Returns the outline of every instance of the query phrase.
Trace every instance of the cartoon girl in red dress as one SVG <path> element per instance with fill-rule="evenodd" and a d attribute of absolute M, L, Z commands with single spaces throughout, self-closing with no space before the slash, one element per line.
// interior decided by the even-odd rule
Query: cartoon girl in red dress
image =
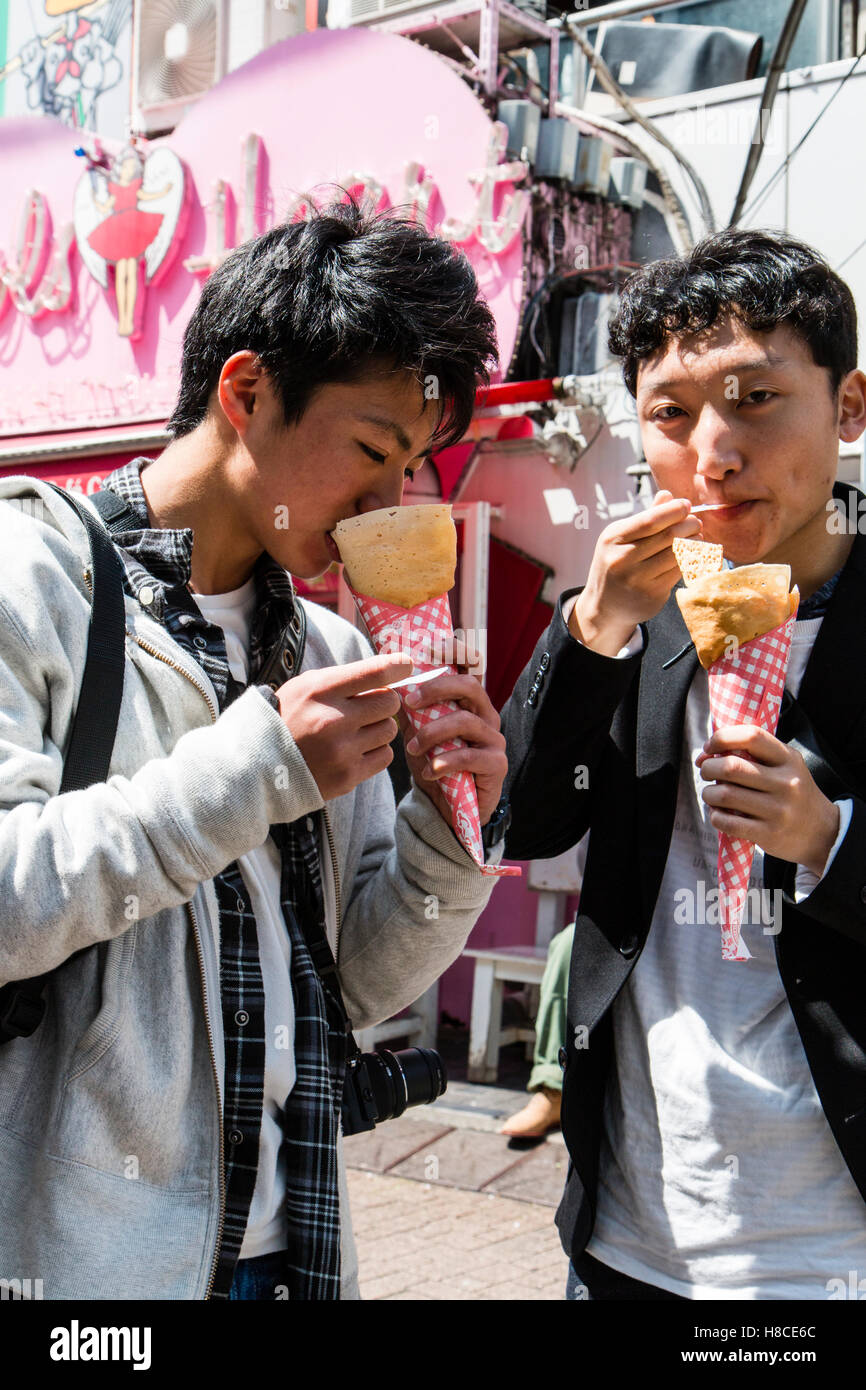
<path fill-rule="evenodd" d="M 140 156 L 131 146 L 122 152 L 114 162 L 108 182 L 108 198 L 104 201 L 95 198 L 96 206 L 107 214 L 86 239 L 92 249 L 107 262 L 114 265 L 119 335 L 130 337 L 134 331 L 135 306 L 138 290 L 138 262 L 159 232 L 164 214 L 140 211 L 139 202 L 160 199 L 172 189 L 172 183 L 157 191 L 142 191 L 144 172 Z"/>

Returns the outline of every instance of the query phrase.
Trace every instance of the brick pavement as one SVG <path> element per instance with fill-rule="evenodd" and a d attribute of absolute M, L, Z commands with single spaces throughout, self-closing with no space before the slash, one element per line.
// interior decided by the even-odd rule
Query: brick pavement
<path fill-rule="evenodd" d="M 552 1208 L 484 1192 L 473 1192 L 350 1168 L 348 1182 L 353 1224 L 359 1257 L 360 1291 L 363 1299 L 448 1301 L 455 1300 L 563 1300 L 567 1265 L 554 1224 Z"/>
<path fill-rule="evenodd" d="M 564 1184 L 568 1157 L 560 1134 L 554 1132 L 540 1145 L 517 1146 L 496 1132 L 499 1124 L 525 1100 L 525 1092 L 457 1084 L 434 1106 L 419 1107 L 366 1133 L 349 1137 L 345 1142 L 352 1219 L 358 1249 L 361 1298 L 396 1300 L 563 1300 L 567 1266 L 552 1218 Z"/>

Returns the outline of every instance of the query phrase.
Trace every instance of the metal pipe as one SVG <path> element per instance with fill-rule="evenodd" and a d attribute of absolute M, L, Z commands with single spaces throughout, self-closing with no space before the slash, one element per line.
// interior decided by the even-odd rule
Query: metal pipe
<path fill-rule="evenodd" d="M 476 409 L 484 409 L 510 404 L 542 402 L 563 398 L 572 394 L 572 385 L 577 383 L 573 376 L 529 381 L 502 383 L 479 389 L 476 393 Z"/>
<path fill-rule="evenodd" d="M 613 0 L 613 2 L 590 10 L 581 10 L 564 17 L 566 23 L 575 25 L 582 28 L 593 27 L 603 20 L 624 18 L 682 5 L 687 0 Z M 552 25 L 559 25 L 562 18 L 558 16 L 547 21 Z"/>

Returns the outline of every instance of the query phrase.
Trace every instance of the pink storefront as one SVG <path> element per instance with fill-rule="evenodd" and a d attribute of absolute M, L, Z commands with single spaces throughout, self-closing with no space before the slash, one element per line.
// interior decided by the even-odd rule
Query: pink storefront
<path fill-rule="evenodd" d="M 0 231 L 0 469 L 36 474 L 89 493 L 121 461 L 160 451 L 175 391 L 183 332 L 203 281 L 227 249 L 283 220 L 303 216 L 308 200 L 334 182 L 382 207 L 402 206 L 467 251 L 498 323 L 502 381 L 511 387 L 480 402 L 469 436 L 406 489 L 406 500 L 452 501 L 461 544 L 454 626 L 486 636 L 488 690 L 500 707 L 549 619 L 558 588 L 582 582 L 597 530 L 635 501 L 641 482 L 633 425 L 624 406 L 619 422 L 594 399 L 588 375 L 572 377 L 569 397 L 539 350 L 536 370 L 526 370 L 526 337 L 549 330 L 536 312 L 551 275 L 596 300 L 631 256 L 633 210 L 621 199 L 536 176 L 524 150 L 509 150 L 509 128 L 438 53 L 395 34 L 355 28 L 319 30 L 277 43 L 227 75 L 193 104 L 167 135 L 130 146 L 69 128 L 56 116 L 10 116 L 0 121 L 0 167 L 5 205 Z M 470 948 L 537 945 L 568 920 L 577 881 L 573 854 L 549 865 L 525 865 L 522 878 L 500 882 L 469 943 Z M 454 1020 L 469 1022 L 474 959 L 462 958 L 443 975 L 434 1007 Z M 335 568 L 307 592 L 351 618 L 352 604 Z M 568 364 L 560 331 L 559 369 Z"/>

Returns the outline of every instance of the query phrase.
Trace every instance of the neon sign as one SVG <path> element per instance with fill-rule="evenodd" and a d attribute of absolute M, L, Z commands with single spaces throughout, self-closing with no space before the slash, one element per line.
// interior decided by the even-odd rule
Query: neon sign
<path fill-rule="evenodd" d="M 523 298 L 523 229 L 530 198 L 526 163 L 505 160 L 505 134 L 466 85 L 431 51 L 393 35 L 355 29 L 342 31 L 321 30 L 275 45 L 226 77 L 190 108 L 168 140 L 119 150 L 113 162 L 94 153 L 83 177 L 67 127 L 51 119 L 6 118 L 0 155 L 0 181 L 16 215 L 7 254 L 0 251 L 0 333 L 5 363 L 0 388 L 0 433 L 21 433 L 98 423 L 165 418 L 165 404 L 176 385 L 183 332 L 205 279 L 235 245 L 286 220 L 296 220 L 334 196 L 337 184 L 381 209 L 392 207 L 461 247 L 472 264 L 496 321 L 503 371 L 517 338 Z"/>
<path fill-rule="evenodd" d="M 74 229 L 68 222 L 62 226 L 56 239 L 52 240 L 50 215 L 46 201 L 41 192 L 29 190 L 19 220 L 14 252 L 10 259 L 0 250 L 0 318 L 10 304 L 20 313 L 34 320 L 49 312 L 63 312 L 69 305 L 72 294 L 72 282 L 69 259 L 74 240 Z"/>

